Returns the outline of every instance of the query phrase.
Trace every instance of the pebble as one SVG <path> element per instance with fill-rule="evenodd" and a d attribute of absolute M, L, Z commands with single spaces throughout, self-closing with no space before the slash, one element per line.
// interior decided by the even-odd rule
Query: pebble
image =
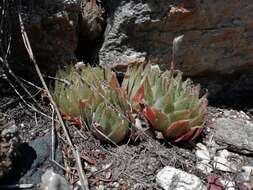
<path fill-rule="evenodd" d="M 65 178 L 64 178 L 58 174 L 54 173 L 53 170 L 49 169 L 42 175 L 41 180 L 41 190 L 71 190 L 68 184 L 68 183 Z"/>
<path fill-rule="evenodd" d="M 197 145 L 197 149 L 195 155 L 196 153 L 196 157 L 200 160 L 205 160 L 210 161 L 210 154 L 206 146 L 201 143 L 198 143 Z"/>
<path fill-rule="evenodd" d="M 178 169 L 177 169 L 173 167 L 167 166 L 158 172 L 158 173 L 156 177 L 156 181 L 159 187 L 160 186 L 162 189 L 167 190 L 203 190 L 206 188 L 205 187 L 202 182 L 201 179 L 194 175 L 190 174 Z"/>
<path fill-rule="evenodd" d="M 220 179 L 221 184 L 223 185 L 224 189 L 229 190 L 235 190 L 236 185 L 234 181 L 231 181 Z"/>
<path fill-rule="evenodd" d="M 240 173 L 238 177 L 238 181 L 253 181 L 253 167 L 251 166 L 243 166 Z"/>
<path fill-rule="evenodd" d="M 244 119 L 236 119 L 220 118 L 215 121 L 214 126 L 215 131 L 214 135 L 214 139 L 219 145 L 223 146 L 227 146 L 226 150 L 227 149 L 232 151 L 245 154 L 252 154 L 253 152 L 253 123 Z"/>
<path fill-rule="evenodd" d="M 204 173 L 207 174 L 211 173 L 213 170 L 213 168 L 209 161 L 203 160 L 199 162 L 196 164 L 196 167 Z"/>

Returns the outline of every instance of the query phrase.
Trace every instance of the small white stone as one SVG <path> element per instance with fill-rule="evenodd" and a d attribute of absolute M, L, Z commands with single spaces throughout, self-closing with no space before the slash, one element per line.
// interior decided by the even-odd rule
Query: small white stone
<path fill-rule="evenodd" d="M 211 173 L 213 171 L 213 167 L 212 166 L 209 162 L 210 161 L 203 160 L 202 161 L 197 163 L 196 167 L 204 173 L 207 174 Z"/>
<path fill-rule="evenodd" d="M 104 190 L 105 189 L 104 185 L 101 184 L 95 189 L 100 190 Z"/>
<path fill-rule="evenodd" d="M 231 114 L 231 112 L 226 110 L 226 111 L 223 112 L 223 113 L 225 117 L 229 117 Z"/>
<path fill-rule="evenodd" d="M 95 166 L 91 166 L 93 167 L 90 167 L 90 171 L 93 173 L 97 172 L 98 170 Z"/>
<path fill-rule="evenodd" d="M 200 160 L 208 160 L 209 162 L 210 158 L 210 154 L 206 146 L 200 143 L 198 143 L 197 146 L 198 150 L 197 148 L 195 155 L 196 153 L 196 157 Z"/>
<path fill-rule="evenodd" d="M 240 176 L 240 180 L 243 181 L 253 181 L 253 167 L 251 166 L 243 166 L 241 170 Z"/>
<path fill-rule="evenodd" d="M 118 182 L 114 182 L 112 185 L 114 186 L 112 187 L 119 188 L 120 184 Z"/>
<path fill-rule="evenodd" d="M 235 184 L 236 186 L 235 182 L 231 181 L 224 180 L 220 179 L 220 181 L 222 184 L 224 188 L 224 189 L 229 190 L 235 190 Z"/>
<path fill-rule="evenodd" d="M 165 166 L 161 171 L 159 171 L 156 177 L 157 184 L 165 190 L 202 190 L 206 189 L 201 180 L 197 176 L 190 174 L 178 169 L 169 166 Z"/>
<path fill-rule="evenodd" d="M 231 155 L 230 152 L 224 149 L 224 150 L 219 151 L 218 153 L 219 157 L 227 158 L 227 157 Z"/>
<path fill-rule="evenodd" d="M 70 190 L 70 188 L 65 178 L 61 176 L 60 175 L 53 172 L 53 170 L 49 169 L 42 175 L 41 180 L 41 190 Z"/>

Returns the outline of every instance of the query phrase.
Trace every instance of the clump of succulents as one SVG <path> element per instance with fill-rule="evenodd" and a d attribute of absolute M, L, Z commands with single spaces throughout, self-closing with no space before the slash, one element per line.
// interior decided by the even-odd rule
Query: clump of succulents
<path fill-rule="evenodd" d="M 103 141 L 112 141 L 116 143 L 122 141 L 126 137 L 129 132 L 131 120 L 130 122 L 130 109 L 125 92 L 121 89 L 115 74 L 113 74 L 110 80 L 102 85 L 92 86 L 93 90 L 92 95 L 87 99 L 82 99 L 79 103 L 79 107 L 81 111 L 81 115 L 87 126 L 91 126 L 90 128 L 97 138 Z"/>
<path fill-rule="evenodd" d="M 161 131 L 165 138 L 174 139 L 175 142 L 195 139 L 200 133 L 202 129 L 204 118 L 207 108 L 207 100 L 205 95 L 200 98 L 200 86 L 194 86 L 189 79 L 182 81 L 182 73 L 177 71 L 176 73 L 172 70 L 168 70 L 164 72 L 160 71 L 159 67 L 156 67 L 148 65 L 145 67 L 141 66 L 134 66 L 129 68 L 123 81 L 123 88 L 127 90 L 127 93 L 132 104 L 142 105 L 143 110 L 142 111 L 144 115 L 151 125 L 153 129 Z"/>
<path fill-rule="evenodd" d="M 78 70 L 70 66 L 62 70 L 59 70 L 56 75 L 57 80 L 55 82 L 55 87 L 53 93 L 54 98 L 58 105 L 61 112 L 69 116 L 76 117 L 80 116 L 80 111 L 78 105 L 79 100 L 86 99 L 91 96 L 92 91 L 89 84 L 93 84 L 97 85 L 99 81 L 102 82 L 105 78 L 109 79 L 111 74 L 112 73 L 108 71 L 104 72 L 104 70 L 98 67 L 94 67 L 86 66 L 84 69 Z"/>
<path fill-rule="evenodd" d="M 123 140 L 129 134 L 129 130 L 132 123 L 132 116 L 133 112 L 141 113 L 141 115 L 145 116 L 153 130 L 161 131 L 165 138 L 172 139 L 176 142 L 181 141 L 186 141 L 195 139 L 200 133 L 202 129 L 204 118 L 207 108 L 207 100 L 205 95 L 200 98 L 200 87 L 193 85 L 190 79 L 183 81 L 181 72 L 176 72 L 172 69 L 164 72 L 160 71 L 159 67 L 148 65 L 135 65 L 128 68 L 128 69 L 121 86 L 115 74 L 112 70 L 88 66 L 84 68 L 79 72 L 72 68 L 70 68 L 65 71 L 59 71 L 56 77 L 69 81 L 64 83 L 56 80 L 54 95 L 56 101 L 61 111 L 65 114 L 75 117 L 80 116 L 86 125 L 94 134 L 98 138 L 103 141 L 109 141 L 117 143 Z"/>
<path fill-rule="evenodd" d="M 78 71 L 73 68 L 69 68 L 66 70 L 62 70 L 58 72 L 57 77 L 66 80 L 67 84 L 57 80 L 55 84 L 54 95 L 55 99 L 59 108 L 65 115 L 73 117 L 81 117 L 83 122 L 87 128 L 91 130 L 96 137 L 103 141 L 110 141 L 114 143 L 117 143 L 123 140 L 127 135 L 129 133 L 130 121 L 127 115 L 130 107 L 127 101 L 127 96 L 121 89 L 115 74 L 111 70 L 88 66 Z"/>

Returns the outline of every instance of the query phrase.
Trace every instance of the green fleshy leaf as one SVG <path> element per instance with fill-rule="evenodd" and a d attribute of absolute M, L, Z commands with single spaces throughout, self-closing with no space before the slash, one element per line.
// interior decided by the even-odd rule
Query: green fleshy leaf
<path fill-rule="evenodd" d="M 155 129 L 162 131 L 163 131 L 169 126 L 171 122 L 170 123 L 170 119 L 171 118 L 167 117 L 167 115 L 159 110 L 154 110 L 156 114 L 155 124 L 154 128 L 155 126 Z"/>
<path fill-rule="evenodd" d="M 189 119 L 191 114 L 191 110 L 187 109 L 185 110 L 175 111 L 169 114 L 168 115 L 171 121 L 172 122 L 176 122 L 174 121 Z"/>
<path fill-rule="evenodd" d="M 148 79 L 146 77 L 146 79 L 143 84 L 144 86 L 144 92 L 146 100 L 149 106 L 150 105 L 153 103 L 153 93 Z"/>

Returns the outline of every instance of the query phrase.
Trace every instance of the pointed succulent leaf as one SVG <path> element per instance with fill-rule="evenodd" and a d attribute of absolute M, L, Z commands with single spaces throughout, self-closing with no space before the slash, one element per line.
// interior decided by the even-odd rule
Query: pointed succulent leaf
<path fill-rule="evenodd" d="M 144 93 L 145 91 L 143 83 L 134 95 L 132 99 L 133 102 L 142 103 L 145 101 L 145 94 Z"/>
<path fill-rule="evenodd" d="M 163 133 L 164 137 L 169 138 L 177 138 L 181 136 L 181 134 L 182 134 L 186 133 L 189 129 L 188 130 L 189 120 L 179 120 L 174 122 L 170 125 L 169 125 L 167 129 L 163 131 Z"/>
<path fill-rule="evenodd" d="M 174 142 L 186 141 L 190 141 L 195 139 L 200 133 L 202 131 L 202 127 L 201 126 L 197 126 L 193 128 L 190 128 L 190 130 L 181 136 L 174 140 Z"/>
<path fill-rule="evenodd" d="M 156 128 L 155 124 L 156 116 L 156 112 L 154 112 L 152 108 L 149 106 L 147 106 L 144 110 L 144 115 L 154 128 L 155 126 Z"/>

